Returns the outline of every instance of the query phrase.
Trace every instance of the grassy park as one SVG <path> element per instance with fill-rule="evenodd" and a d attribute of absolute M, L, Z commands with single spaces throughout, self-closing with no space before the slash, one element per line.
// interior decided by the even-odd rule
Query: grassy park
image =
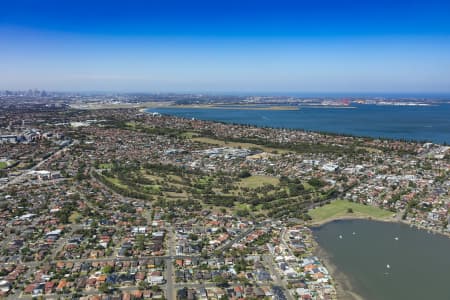
<path fill-rule="evenodd" d="M 283 177 L 278 178 L 273 176 L 251 175 L 244 176 L 240 173 L 223 173 L 217 174 L 205 173 L 200 170 L 187 170 L 175 165 L 153 164 L 149 163 L 132 165 L 113 164 L 103 163 L 94 175 L 101 182 L 123 196 L 154 201 L 154 206 L 169 207 L 177 207 L 184 206 L 190 209 L 215 208 L 231 211 L 243 215 L 251 212 L 260 217 L 268 217 L 279 218 L 284 217 L 307 218 L 306 214 L 309 206 L 314 202 L 321 201 L 326 197 L 325 192 L 298 179 Z"/>
<path fill-rule="evenodd" d="M 249 177 L 248 177 L 241 180 L 239 184 L 242 187 L 252 188 L 252 189 L 260 187 L 266 185 L 272 185 L 277 186 L 280 182 L 278 178 L 269 176 L 264 176 L 254 175 Z"/>
<path fill-rule="evenodd" d="M 314 209 L 309 211 L 308 213 L 311 217 L 313 222 L 318 224 L 333 220 L 333 219 L 346 218 L 369 218 L 381 220 L 386 220 L 390 218 L 393 214 L 392 212 L 378 208 L 373 206 L 356 203 L 345 200 L 336 200 L 328 204 Z"/>
<path fill-rule="evenodd" d="M 256 144 L 240 142 L 222 141 L 222 140 L 206 137 L 195 137 L 191 140 L 207 144 L 215 145 L 223 147 L 231 147 L 249 149 L 259 149 L 266 152 L 273 153 L 286 153 L 291 152 L 285 149 L 283 149 L 268 147 Z"/>

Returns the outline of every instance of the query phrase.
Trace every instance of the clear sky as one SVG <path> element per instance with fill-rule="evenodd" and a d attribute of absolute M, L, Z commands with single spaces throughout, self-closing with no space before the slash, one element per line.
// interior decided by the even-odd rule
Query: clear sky
<path fill-rule="evenodd" d="M 32 88 L 69 91 L 208 92 L 305 92 L 450 93 L 450 1 L 446 0 L 345 0 L 247 1 L 243 0 L 175 1 L 167 0 L 127 1 L 63 0 L 0 0 L 0 89 L 25 89 Z"/>

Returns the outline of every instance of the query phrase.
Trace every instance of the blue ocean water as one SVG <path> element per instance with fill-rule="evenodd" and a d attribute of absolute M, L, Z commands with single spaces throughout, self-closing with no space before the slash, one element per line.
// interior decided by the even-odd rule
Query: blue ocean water
<path fill-rule="evenodd" d="M 218 121 L 230 123 L 247 124 L 279 128 L 287 128 L 308 130 L 377 138 L 384 138 L 421 141 L 427 141 L 450 144 L 450 104 L 440 104 L 427 106 L 391 106 L 369 105 L 352 105 L 356 108 L 308 108 L 302 107 L 298 110 L 253 110 L 231 109 L 187 108 L 169 108 L 147 109 L 149 111 L 189 118 Z"/>

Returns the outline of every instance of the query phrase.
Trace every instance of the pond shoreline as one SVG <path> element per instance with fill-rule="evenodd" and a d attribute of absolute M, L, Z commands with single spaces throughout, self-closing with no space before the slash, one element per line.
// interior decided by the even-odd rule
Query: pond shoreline
<path fill-rule="evenodd" d="M 326 252 L 314 239 L 314 246 L 313 255 L 317 256 L 322 263 L 329 272 L 332 278 L 334 286 L 336 290 L 336 296 L 338 300 L 365 300 L 362 296 L 355 292 L 354 286 L 351 282 L 348 276 L 339 271 L 337 267 L 332 263 L 332 259 L 328 252 Z"/>
<path fill-rule="evenodd" d="M 443 232 L 435 229 L 431 229 L 414 224 L 406 220 L 399 219 L 395 217 L 389 218 L 380 218 L 365 216 L 352 216 L 347 215 L 343 216 L 338 216 L 319 221 L 313 221 L 308 224 L 309 228 L 319 227 L 324 225 L 335 221 L 346 220 L 365 220 L 382 222 L 391 223 L 404 224 L 413 228 L 424 231 L 434 234 L 438 234 L 447 238 L 450 238 L 450 232 Z"/>
<path fill-rule="evenodd" d="M 371 224 L 377 228 L 382 228 L 382 230 L 377 233 L 384 244 L 394 252 L 397 246 L 393 246 L 391 239 L 399 240 L 397 236 L 400 238 L 401 244 L 410 243 L 411 239 L 411 236 L 421 236 L 427 241 L 436 240 L 448 245 L 448 234 L 432 235 L 430 234 L 430 230 L 423 230 L 417 226 L 413 226 L 406 221 L 393 219 L 389 221 L 385 220 L 379 220 L 368 218 L 336 218 L 315 227 L 310 226 L 311 229 L 318 232 L 313 234 L 313 254 L 318 257 L 319 261 L 327 268 L 332 279 L 337 295 L 337 300 L 355 300 L 366 299 L 360 294 L 362 291 L 370 293 L 365 296 L 369 297 L 370 294 L 371 299 L 376 299 L 371 297 L 378 294 L 375 287 L 368 285 L 371 287 L 366 290 L 368 284 L 367 279 L 374 275 L 367 275 L 365 270 L 354 266 L 355 260 L 357 265 L 361 262 L 361 257 L 365 256 L 355 252 L 355 256 L 350 255 L 350 256 L 344 254 L 346 261 L 342 262 L 342 248 L 336 244 L 337 249 L 329 246 L 335 243 L 331 240 L 340 234 L 344 234 L 345 229 L 358 231 L 359 226 L 366 224 Z M 404 258 L 405 252 L 401 252 L 404 254 L 400 254 L 400 262 L 393 260 L 391 256 L 387 256 L 382 261 L 378 261 L 376 266 L 369 270 L 378 270 L 375 272 L 385 272 L 377 267 L 386 263 L 396 263 L 400 266 L 405 263 L 402 259 Z M 319 234 L 321 232 L 329 232 L 330 228 L 340 228 L 330 236 Z M 399 279 L 394 277 L 391 279 L 395 279 L 400 287 L 403 283 Z M 392 289 L 391 290 L 392 295 L 399 296 L 396 293 L 400 290 Z M 430 263 L 440 267 L 440 263 L 436 264 L 436 260 Z M 394 229 L 396 233 L 390 231 L 386 231 L 386 228 Z M 390 227 L 386 224 L 397 224 L 398 226 Z M 371 250 L 364 249 L 364 253 L 370 253 Z M 442 294 L 442 290 L 435 287 L 438 292 Z M 416 274 L 423 272 L 420 270 L 415 270 Z M 353 267 L 347 268 L 344 264 L 348 264 Z M 358 236 L 367 238 L 367 235 L 360 236 L 358 232 Z M 363 276 L 360 278 L 366 278 L 361 281 L 358 276 Z M 376 260 L 378 256 L 376 254 L 373 258 Z M 384 284 L 386 283 L 381 281 L 377 284 Z M 351 252 L 353 248 L 346 249 Z M 366 254 L 370 256 L 364 258 L 372 257 L 371 254 Z M 420 257 L 421 254 L 413 254 L 415 255 Z M 377 275 L 373 279 L 378 280 Z M 371 223 L 364 223 L 364 221 L 368 221 Z M 357 224 L 355 225 L 346 225 L 344 224 Z M 432 249 L 443 249 L 442 247 Z M 408 276 L 406 272 L 403 277 Z M 386 241 L 386 235 L 389 236 Z M 343 239 L 340 236 L 338 240 Z M 356 235 L 354 231 L 352 235 Z M 332 224 L 333 221 L 338 221 Z M 351 226 L 357 226 L 352 228 Z M 373 246 L 376 248 L 379 246 Z M 424 251 L 428 251 L 426 248 Z M 369 249 L 374 249 L 373 247 Z"/>

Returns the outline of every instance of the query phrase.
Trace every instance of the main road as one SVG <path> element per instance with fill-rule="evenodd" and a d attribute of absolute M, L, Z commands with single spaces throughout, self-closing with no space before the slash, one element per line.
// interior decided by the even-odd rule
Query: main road
<path fill-rule="evenodd" d="M 169 258 L 165 260 L 166 266 L 165 274 L 166 282 L 166 299 L 170 300 L 174 300 L 176 299 L 176 295 L 174 283 L 173 262 L 174 263 L 173 259 L 175 256 L 175 251 L 176 243 L 174 230 L 172 227 L 168 227 L 167 241 Z"/>
<path fill-rule="evenodd" d="M 266 266 L 269 270 L 269 271 L 273 276 L 275 278 L 273 278 L 276 284 L 277 285 L 283 288 L 283 291 L 285 295 L 288 300 L 295 300 L 291 293 L 289 291 L 286 284 L 285 280 L 282 279 L 281 275 L 277 269 L 274 264 L 274 259 L 272 255 L 263 255 L 263 261 L 265 262 Z"/>

